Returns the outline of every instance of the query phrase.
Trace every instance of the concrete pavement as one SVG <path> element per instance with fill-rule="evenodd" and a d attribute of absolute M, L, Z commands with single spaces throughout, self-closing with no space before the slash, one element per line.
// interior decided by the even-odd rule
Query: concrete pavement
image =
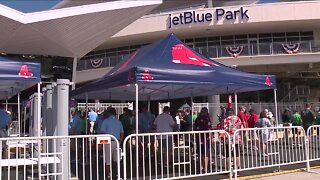
<path fill-rule="evenodd" d="M 302 179 L 305 180 L 316 180 L 320 179 L 320 168 L 316 169 L 313 169 L 309 172 L 308 172 L 301 170 L 297 172 L 290 172 L 283 174 L 279 175 L 267 176 L 269 177 L 254 178 L 252 179 L 259 180 L 294 180 L 298 180 Z"/>

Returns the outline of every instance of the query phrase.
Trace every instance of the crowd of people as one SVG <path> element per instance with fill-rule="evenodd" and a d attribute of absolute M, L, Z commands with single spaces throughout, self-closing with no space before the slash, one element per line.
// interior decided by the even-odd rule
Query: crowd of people
<path fill-rule="evenodd" d="M 232 144 L 226 144 L 226 149 L 235 142 L 236 146 L 235 149 L 238 149 L 241 144 L 249 137 L 239 133 L 234 136 L 236 130 L 246 128 L 259 128 L 272 127 L 276 126 L 276 122 L 272 112 L 266 109 L 259 113 L 259 116 L 254 109 L 247 110 L 245 106 L 240 106 L 237 115 L 232 108 L 226 108 L 221 105 L 221 112 L 218 116 L 219 122 L 216 126 L 212 126 L 212 116 L 210 116 L 207 108 L 203 107 L 198 114 L 191 115 L 189 108 L 171 115 L 172 110 L 167 106 L 164 107 L 162 113 L 156 116 L 149 112 L 147 106 L 143 106 L 139 112 L 138 119 L 139 124 L 138 129 L 138 133 L 159 133 L 181 131 L 193 131 L 224 130 L 232 137 L 229 142 Z M 92 108 L 87 115 L 85 114 L 81 117 L 79 113 L 75 111 L 72 112 L 72 119 L 70 125 L 70 134 L 110 134 L 116 137 L 121 144 L 125 137 L 136 132 L 136 122 L 135 113 L 127 108 L 124 109 L 122 114 L 117 118 L 115 109 L 111 107 L 102 113 L 95 113 Z M 311 109 L 310 104 L 307 104 L 305 109 L 300 114 L 297 110 L 292 112 L 287 108 L 282 115 L 283 126 L 288 126 L 292 124 L 294 126 L 302 126 L 306 131 L 309 126 L 316 124 L 320 124 L 320 113 L 318 108 L 315 113 Z M 205 173 L 208 169 L 209 159 L 209 143 L 208 139 L 201 137 L 198 143 L 197 153 L 201 155 L 202 169 Z M 265 156 L 267 156 L 266 144 L 272 137 L 272 130 L 262 130 L 255 134 L 262 145 L 260 151 Z M 160 147 L 170 148 L 174 144 L 170 138 L 166 139 L 166 135 L 158 139 Z M 235 151 L 237 166 L 240 166 L 239 151 Z M 226 150 L 225 155 L 227 159 L 227 168 L 228 166 L 229 158 L 234 157 Z M 114 151 L 115 145 L 111 145 L 111 150 Z M 111 162 L 109 158 L 106 162 Z M 293 132 L 294 135 L 299 132 Z M 109 150 L 105 152 L 111 153 Z"/>

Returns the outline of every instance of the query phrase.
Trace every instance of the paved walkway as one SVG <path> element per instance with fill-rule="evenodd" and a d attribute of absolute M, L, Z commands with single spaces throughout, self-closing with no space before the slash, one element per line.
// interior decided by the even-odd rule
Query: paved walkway
<path fill-rule="evenodd" d="M 254 178 L 257 180 L 302 180 L 300 179 L 307 180 L 315 180 L 320 179 L 320 169 L 312 169 L 311 172 L 307 172 L 303 171 L 299 172 L 295 172 L 284 174 L 271 176 L 260 178 Z"/>

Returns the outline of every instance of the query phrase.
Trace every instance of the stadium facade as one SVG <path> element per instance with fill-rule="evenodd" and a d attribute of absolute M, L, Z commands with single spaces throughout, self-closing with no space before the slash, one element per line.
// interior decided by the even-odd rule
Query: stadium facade
<path fill-rule="evenodd" d="M 83 57 L 78 62 L 76 83 L 83 83 L 101 77 L 120 61 L 125 58 L 143 45 L 148 44 L 162 38 L 172 32 L 193 48 L 203 55 L 226 65 L 249 72 L 265 74 L 275 74 L 278 78 L 278 88 L 281 101 L 320 101 L 320 87 L 320 30 L 319 26 L 320 18 L 320 1 L 285 1 L 270 3 L 264 3 L 260 1 L 218 1 L 204 0 L 178 1 L 164 0 L 163 4 L 159 6 L 150 13 L 140 18 L 113 36 L 104 43 Z M 59 5 L 60 7 L 71 6 L 72 2 Z"/>

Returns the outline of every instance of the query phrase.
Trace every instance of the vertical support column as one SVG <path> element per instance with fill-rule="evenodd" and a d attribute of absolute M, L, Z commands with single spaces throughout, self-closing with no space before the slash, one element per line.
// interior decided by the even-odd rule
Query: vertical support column
<path fill-rule="evenodd" d="M 43 102 L 43 105 L 41 106 L 42 116 L 42 125 L 43 129 L 42 136 L 47 136 L 47 113 L 46 108 L 47 102 L 46 104 L 47 96 L 47 92 L 45 87 L 42 88 L 43 98 L 42 96 L 43 100 L 42 98 Z"/>
<path fill-rule="evenodd" d="M 278 111 L 277 96 L 277 89 L 274 89 L 274 94 L 275 108 L 275 115 L 276 125 L 278 128 L 279 123 L 278 122 Z"/>
<path fill-rule="evenodd" d="M 37 117 L 37 122 L 36 120 L 37 124 L 38 132 L 38 136 L 41 136 L 41 96 L 40 89 L 41 83 L 38 83 L 37 86 L 37 104 L 36 109 L 37 107 L 37 113 L 35 114 Z"/>
<path fill-rule="evenodd" d="M 235 99 L 235 115 L 239 114 L 238 113 L 238 104 L 237 93 L 234 93 Z"/>
<path fill-rule="evenodd" d="M 52 131 L 52 135 L 54 136 L 57 136 L 58 132 L 57 134 L 57 121 L 58 123 L 57 116 L 57 107 L 58 109 L 57 100 L 57 85 L 58 84 L 54 83 L 52 85 L 52 97 L 51 95 L 52 101 L 52 129 L 53 127 Z"/>
<path fill-rule="evenodd" d="M 69 108 L 69 84 L 70 84 L 69 80 L 65 79 L 58 79 L 57 82 L 57 117 L 58 121 L 57 126 L 58 131 L 58 136 L 68 136 Z M 64 179 L 69 179 L 69 143 L 67 139 L 61 139 L 60 143 L 58 140 L 58 148 L 57 146 L 58 151 L 56 152 L 60 152 L 63 154 L 59 157 L 62 162 L 58 164 L 58 172 L 60 172 L 63 174 L 57 179 L 66 180 Z"/>
<path fill-rule="evenodd" d="M 53 136 L 55 133 L 57 123 L 57 119 L 55 117 L 54 119 L 55 115 L 53 112 L 53 85 L 46 85 L 46 91 L 44 95 L 44 99 L 45 99 L 44 103 L 46 118 L 46 135 L 49 136 Z M 48 147 L 47 151 L 48 153 L 52 153 L 56 152 L 55 149 L 56 148 L 54 143 L 53 141 L 55 140 L 48 140 L 47 143 L 48 143 Z M 54 172 L 54 165 L 49 165 L 49 172 L 52 173 Z"/>
<path fill-rule="evenodd" d="M 87 119 L 88 115 L 88 93 L 86 93 L 85 96 L 86 100 L 85 98 L 85 104 L 86 102 L 85 107 L 85 120 L 88 121 L 88 117 Z M 86 125 L 86 133 L 85 131 L 86 135 L 88 131 L 88 125 Z"/>
<path fill-rule="evenodd" d="M 72 90 L 76 89 L 75 88 L 76 80 L 76 76 L 77 64 L 78 60 L 75 56 L 73 59 L 73 63 L 72 78 L 72 82 L 73 82 L 72 86 Z"/>
<path fill-rule="evenodd" d="M 193 101 L 193 97 L 191 97 L 191 113 L 190 111 L 192 118 L 192 127 L 191 129 L 193 132 L 194 128 L 194 123 L 193 118 L 194 108 Z"/>
<path fill-rule="evenodd" d="M 211 117 L 210 117 L 212 122 L 212 126 L 215 127 L 219 122 L 219 120 L 217 120 L 217 115 L 220 115 L 220 95 L 215 95 L 211 96 L 208 96 L 208 101 L 211 105 L 210 107 L 209 105 L 209 110 Z"/>
<path fill-rule="evenodd" d="M 139 164 L 138 157 L 139 159 L 138 144 L 138 130 L 139 124 L 138 126 L 139 122 L 138 119 L 139 110 L 138 103 L 139 89 L 138 84 L 135 84 L 135 89 L 136 93 L 135 98 L 136 98 L 135 103 L 135 111 L 136 111 L 135 115 L 136 131 L 136 138 L 135 142 L 136 146 L 136 176 L 138 180 L 139 178 Z"/>
<path fill-rule="evenodd" d="M 17 109 L 18 107 L 18 135 L 20 138 L 21 131 L 21 127 L 20 129 L 21 125 L 21 111 L 20 107 L 21 109 L 20 98 L 20 93 L 19 91 L 18 96 L 17 102 L 18 100 L 17 104 L 18 103 Z"/>
<path fill-rule="evenodd" d="M 34 94 L 32 94 L 29 98 L 30 103 L 29 118 L 29 136 L 32 137 L 34 136 L 34 109 L 33 111 L 34 107 Z"/>
<path fill-rule="evenodd" d="M 212 8 L 213 6 L 212 0 L 208 0 L 208 8 Z"/>
<path fill-rule="evenodd" d="M 31 105 L 33 106 L 32 111 L 33 111 L 32 114 L 32 119 L 33 117 L 32 121 L 33 127 L 30 128 L 31 132 L 33 129 L 33 136 L 36 137 L 40 137 L 41 133 L 40 129 L 41 127 L 41 118 L 39 118 L 38 113 L 40 107 L 38 109 L 38 106 L 40 106 L 39 101 L 39 98 L 38 93 L 34 93 L 33 96 L 34 97 L 30 100 L 32 101 Z"/>
<path fill-rule="evenodd" d="M 8 99 L 6 99 L 5 106 L 5 110 L 8 111 Z"/>

